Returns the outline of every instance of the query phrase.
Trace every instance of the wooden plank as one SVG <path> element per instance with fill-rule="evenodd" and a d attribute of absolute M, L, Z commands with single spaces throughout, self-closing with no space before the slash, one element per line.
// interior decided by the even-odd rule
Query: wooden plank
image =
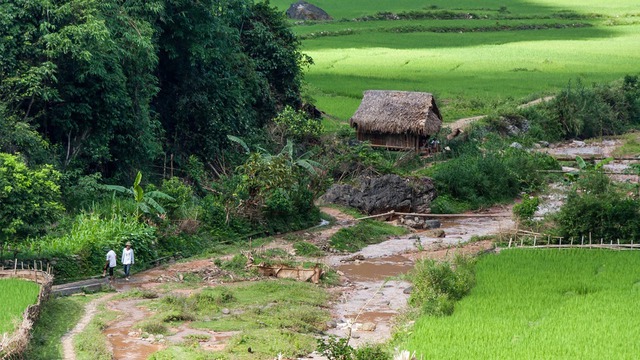
<path fill-rule="evenodd" d="M 503 213 L 495 214 L 431 214 L 413 213 L 409 213 L 395 212 L 396 215 L 405 216 L 419 216 L 423 217 L 444 218 L 477 218 L 498 217 L 512 217 L 512 214 Z"/>

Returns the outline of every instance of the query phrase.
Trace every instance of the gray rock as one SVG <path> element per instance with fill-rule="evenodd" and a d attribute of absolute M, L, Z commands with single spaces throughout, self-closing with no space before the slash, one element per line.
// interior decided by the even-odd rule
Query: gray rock
<path fill-rule="evenodd" d="M 365 322 L 367 323 L 363 323 L 360 328 L 361 331 L 375 331 L 377 326 L 375 323 L 369 322 Z"/>
<path fill-rule="evenodd" d="M 413 286 L 408 286 L 410 287 L 405 288 L 403 291 L 404 294 L 411 294 L 413 290 Z"/>
<path fill-rule="evenodd" d="M 546 141 L 540 141 L 537 143 L 541 145 L 539 146 L 546 148 L 550 146 L 550 143 Z"/>
<path fill-rule="evenodd" d="M 522 149 L 523 149 L 523 147 L 520 143 L 516 142 L 513 142 L 510 146 L 511 148 Z"/>
<path fill-rule="evenodd" d="M 332 17 L 322 9 L 316 6 L 305 1 L 301 0 L 293 4 L 287 9 L 286 14 L 288 18 L 300 20 L 332 20 Z"/>
<path fill-rule="evenodd" d="M 221 311 L 222 313 L 226 315 L 230 314 L 230 310 L 227 308 L 223 308 Z"/>
<path fill-rule="evenodd" d="M 440 229 L 431 229 L 433 230 L 428 230 L 423 233 L 424 236 L 434 238 L 442 238 L 446 236 L 446 234 L 444 230 Z"/>
<path fill-rule="evenodd" d="M 441 226 L 441 222 L 438 220 L 425 220 L 424 223 L 424 228 L 427 229 L 435 229 L 440 227 Z"/>
<path fill-rule="evenodd" d="M 403 212 L 425 213 L 429 212 L 431 201 L 437 196 L 432 179 L 428 178 L 409 179 L 393 174 L 388 174 L 381 176 L 365 176 L 358 178 L 356 186 L 338 184 L 334 185 L 320 198 L 320 202 L 337 204 L 352 207 L 371 215 L 385 213 L 390 211 Z"/>

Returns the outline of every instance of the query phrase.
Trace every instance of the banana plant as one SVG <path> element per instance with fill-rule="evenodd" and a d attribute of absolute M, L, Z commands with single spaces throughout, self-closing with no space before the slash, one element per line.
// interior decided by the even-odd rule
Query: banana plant
<path fill-rule="evenodd" d="M 174 198 L 160 191 L 155 191 L 145 192 L 140 184 L 142 179 L 142 174 L 139 170 L 131 188 L 127 188 L 119 185 L 102 185 L 106 189 L 115 191 L 126 194 L 131 195 L 137 204 L 135 215 L 136 219 L 139 219 L 141 213 L 147 214 L 151 214 L 155 211 L 158 214 L 164 214 L 166 211 L 155 199 L 162 199 L 171 201 L 175 201 Z"/>
<path fill-rule="evenodd" d="M 565 174 L 565 176 L 569 181 L 573 182 L 577 181 L 581 173 L 587 171 L 598 171 L 602 170 L 604 166 L 614 160 L 612 157 L 609 157 L 601 160 L 592 165 L 588 163 L 580 156 L 576 156 L 576 162 L 578 166 L 578 170 L 570 172 Z"/>

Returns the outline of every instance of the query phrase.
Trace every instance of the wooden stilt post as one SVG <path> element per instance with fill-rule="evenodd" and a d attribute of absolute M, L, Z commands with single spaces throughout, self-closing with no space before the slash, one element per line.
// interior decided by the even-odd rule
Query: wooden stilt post
<path fill-rule="evenodd" d="M 510 238 L 510 240 L 508 246 L 510 249 L 511 247 L 513 238 Z"/>
<path fill-rule="evenodd" d="M 570 240 L 571 246 L 573 246 L 573 237 L 571 237 Z"/>
<path fill-rule="evenodd" d="M 584 235 L 582 235 L 581 238 L 581 245 L 584 245 Z"/>
<path fill-rule="evenodd" d="M 559 240 L 559 244 L 561 247 L 562 243 L 562 239 L 564 238 L 560 237 Z"/>
<path fill-rule="evenodd" d="M 537 240 L 537 236 L 534 236 L 534 240 L 533 245 L 535 248 Z"/>

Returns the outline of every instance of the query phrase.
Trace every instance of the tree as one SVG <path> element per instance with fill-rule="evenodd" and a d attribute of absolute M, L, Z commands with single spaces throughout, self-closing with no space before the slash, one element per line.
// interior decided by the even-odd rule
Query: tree
<path fill-rule="evenodd" d="M 59 161 L 63 168 L 75 167 L 90 172 L 100 171 L 107 176 L 121 175 L 148 163 L 160 153 L 158 138 L 159 123 L 151 114 L 149 107 L 150 101 L 157 91 L 157 80 L 153 73 L 158 62 L 154 40 L 155 30 L 152 24 L 162 8 L 159 1 L 73 0 L 54 2 L 42 0 L 7 0 L 0 5 L 0 23 L 7 31 L 0 44 L 4 56 L 1 60 L 0 102 L 7 104 L 9 113 L 20 117 L 23 121 L 38 124 L 38 129 L 58 151 Z"/>
<path fill-rule="evenodd" d="M 30 235 L 36 235 L 40 233 L 50 224 L 61 215 L 64 209 L 60 201 L 60 188 L 58 184 L 61 175 L 48 164 L 37 169 L 30 169 L 27 165 L 19 156 L 4 153 L 0 153 L 0 205 L 0 248 L 10 241 L 13 237 L 15 242 Z"/>

